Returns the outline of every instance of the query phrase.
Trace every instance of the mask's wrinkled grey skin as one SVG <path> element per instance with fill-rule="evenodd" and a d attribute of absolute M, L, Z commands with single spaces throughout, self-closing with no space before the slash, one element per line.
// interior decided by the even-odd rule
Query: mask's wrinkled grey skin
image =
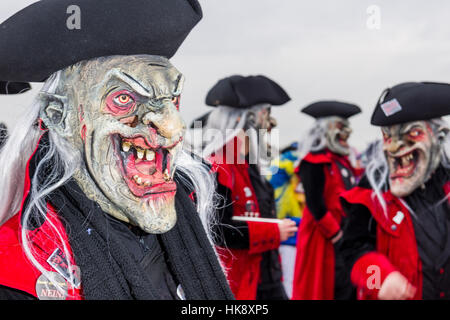
<path fill-rule="evenodd" d="M 246 128 L 250 127 L 254 128 L 258 130 L 265 130 L 269 131 L 277 125 L 276 119 L 271 116 L 271 105 L 259 105 L 254 107 L 253 107 L 248 111 Z"/>
<path fill-rule="evenodd" d="M 441 145 L 448 129 L 432 121 L 417 121 L 408 123 L 395 125 L 386 127 L 382 127 L 383 139 L 383 147 L 389 168 L 389 180 L 391 193 L 398 197 L 405 197 L 424 184 L 431 176 L 439 165 L 441 158 Z"/>
<path fill-rule="evenodd" d="M 176 224 L 176 214 L 174 204 L 176 186 L 172 179 L 175 170 L 174 163 L 181 146 L 181 141 L 185 131 L 185 125 L 177 109 L 179 96 L 182 90 L 183 76 L 170 63 L 166 58 L 155 56 L 113 56 L 79 63 L 62 71 L 60 82 L 55 95 L 41 97 L 42 104 L 40 117 L 49 130 L 53 130 L 63 137 L 83 155 L 84 162 L 74 177 L 85 194 L 100 205 L 104 211 L 121 220 L 138 226 L 147 233 L 165 233 Z"/>
<path fill-rule="evenodd" d="M 347 119 L 335 116 L 327 118 L 327 126 L 325 134 L 326 138 L 326 143 L 327 147 L 330 151 L 340 155 L 348 156 L 350 152 L 350 148 L 347 142 L 352 132 L 349 121 Z"/>

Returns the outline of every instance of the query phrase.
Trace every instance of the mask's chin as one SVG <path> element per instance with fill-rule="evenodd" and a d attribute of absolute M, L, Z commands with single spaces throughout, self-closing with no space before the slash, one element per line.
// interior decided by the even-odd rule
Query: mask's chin
<path fill-rule="evenodd" d="M 396 156 L 387 155 L 390 173 L 389 177 L 391 193 L 398 197 L 403 197 L 408 195 L 423 183 L 426 167 L 426 158 L 423 152 L 418 149 L 414 149 Z"/>

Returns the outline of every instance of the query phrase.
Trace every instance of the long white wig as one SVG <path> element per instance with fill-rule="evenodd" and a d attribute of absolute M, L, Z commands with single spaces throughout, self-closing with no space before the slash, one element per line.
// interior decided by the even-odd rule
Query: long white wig
<path fill-rule="evenodd" d="M 373 198 L 376 198 L 382 207 L 385 213 L 387 213 L 387 207 L 382 194 L 389 189 L 388 180 L 389 168 L 383 149 L 383 143 L 379 143 L 375 145 L 375 149 L 372 154 L 366 167 L 366 176 L 373 190 Z M 441 147 L 441 163 L 445 168 L 450 169 L 450 133 L 441 139 L 443 139 Z M 445 120 L 439 118 L 437 119 L 429 120 L 432 124 L 438 127 L 449 127 Z M 446 198 L 449 198 L 450 194 L 447 194 Z"/>
<path fill-rule="evenodd" d="M 206 159 L 213 154 L 219 151 L 236 137 L 244 132 L 249 139 L 249 163 L 257 165 L 262 173 L 264 169 L 268 168 L 270 164 L 270 160 L 268 156 L 269 152 L 267 148 L 276 135 L 271 134 L 270 136 L 263 130 L 256 131 L 255 128 L 248 126 L 251 115 L 254 111 L 266 107 L 270 107 L 270 104 L 260 104 L 247 109 L 241 109 L 224 106 L 217 106 L 209 115 L 205 125 L 197 125 L 194 121 L 194 128 L 189 131 L 189 140 L 190 150 L 202 158 Z"/>
<path fill-rule="evenodd" d="M 316 152 L 324 149 L 327 144 L 326 135 L 329 118 L 330 117 L 324 117 L 316 120 L 312 127 L 308 131 L 304 137 L 299 143 L 299 153 L 301 158 L 305 156 L 310 152 Z"/>
<path fill-rule="evenodd" d="M 27 229 L 32 229 L 30 225 L 32 216 L 37 214 L 45 218 L 47 211 L 47 205 L 45 197 L 54 190 L 69 180 L 82 163 L 82 158 L 79 151 L 69 147 L 65 140 L 50 130 L 47 152 L 43 157 L 42 161 L 38 164 L 32 180 L 32 189 L 30 190 L 28 206 L 22 215 L 21 243 L 27 257 L 36 268 L 40 271 L 61 290 L 60 286 L 50 273 L 39 263 L 30 241 L 27 236 Z M 29 110 L 25 112 L 22 118 L 17 120 L 17 124 L 11 132 L 0 152 L 0 226 L 20 210 L 23 197 L 26 165 L 33 153 L 42 134 L 37 124 L 39 116 L 40 106 L 38 99 L 36 99 Z M 209 168 L 199 160 L 193 158 L 189 152 L 183 150 L 176 160 L 176 170 L 184 175 L 183 183 L 188 184 L 195 190 L 197 210 L 210 242 L 213 243 L 211 232 L 215 212 L 214 193 L 210 191 L 215 189 L 215 181 L 209 172 Z M 60 71 L 48 78 L 40 92 L 54 94 L 60 81 Z M 37 183 L 38 174 L 43 170 L 43 164 L 46 160 L 52 162 L 52 170 L 41 184 Z M 54 225 L 50 225 L 59 240 L 58 242 L 64 244 L 63 250 L 66 256 L 70 256 L 62 236 Z M 69 271 L 72 271 L 73 266 L 69 266 Z"/>

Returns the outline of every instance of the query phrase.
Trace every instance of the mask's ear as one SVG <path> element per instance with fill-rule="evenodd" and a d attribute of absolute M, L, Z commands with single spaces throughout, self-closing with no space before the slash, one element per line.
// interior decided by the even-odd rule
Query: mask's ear
<path fill-rule="evenodd" d="M 45 125 L 48 129 L 56 131 L 59 135 L 64 136 L 66 135 L 66 122 L 65 124 L 67 113 L 67 97 L 46 93 L 40 93 L 38 98 L 40 105 L 40 117 Z"/>

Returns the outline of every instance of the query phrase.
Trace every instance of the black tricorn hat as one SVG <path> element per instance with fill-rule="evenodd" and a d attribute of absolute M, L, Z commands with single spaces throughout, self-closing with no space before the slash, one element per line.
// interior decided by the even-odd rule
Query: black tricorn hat
<path fill-rule="evenodd" d="M 421 120 L 427 120 L 444 116 L 450 114 L 450 84 L 445 83 L 425 82 L 409 82 L 402 83 L 391 88 L 384 90 L 378 101 L 371 119 L 371 124 L 377 126 L 387 126 Z"/>
<path fill-rule="evenodd" d="M 311 116 L 317 119 L 318 118 L 334 116 L 338 116 L 346 119 L 361 112 L 361 109 L 357 105 L 338 101 L 318 101 L 307 106 L 300 111 Z"/>
<path fill-rule="evenodd" d="M 31 87 L 29 83 L 23 82 L 0 81 L 0 94 L 17 94 L 25 92 L 31 89 Z"/>
<path fill-rule="evenodd" d="M 0 80 L 19 82 L 43 82 L 53 73 L 78 62 L 104 56 L 121 55 L 137 55 L 141 54 L 158 55 L 171 58 L 192 29 L 202 19 L 202 10 L 197 0 L 41 0 L 18 12 L 0 25 Z"/>
<path fill-rule="evenodd" d="M 207 94 L 205 103 L 210 106 L 226 106 L 238 108 L 248 108 L 261 103 L 267 103 L 276 106 L 284 104 L 290 100 L 290 98 L 286 92 L 274 81 L 262 75 L 244 77 L 240 75 L 235 75 L 219 80 Z"/>

